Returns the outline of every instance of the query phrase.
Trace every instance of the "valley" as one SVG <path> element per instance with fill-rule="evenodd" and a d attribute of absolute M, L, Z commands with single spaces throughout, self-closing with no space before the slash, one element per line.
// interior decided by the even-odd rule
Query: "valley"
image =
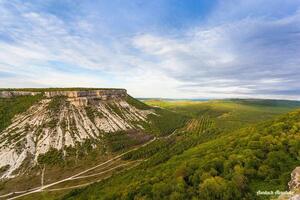
<path fill-rule="evenodd" d="M 273 196 L 255 195 L 258 190 L 284 191 L 289 190 L 288 185 L 293 169 L 299 165 L 299 155 L 297 151 L 300 137 L 296 134 L 299 130 L 299 111 L 293 111 L 300 105 L 286 106 L 287 102 L 273 101 L 261 105 L 265 100 L 253 101 L 222 100 L 209 102 L 145 102 L 151 105 L 162 107 L 195 118 L 188 121 L 186 125 L 179 129 L 173 137 L 156 142 L 125 156 L 124 159 L 134 160 L 144 158 L 148 161 L 125 173 L 119 174 L 106 181 L 81 189 L 75 190 L 67 195 L 62 199 L 84 199 L 83 197 L 88 195 L 94 198 L 105 199 L 190 199 L 196 198 L 205 199 L 277 199 L 278 195 Z M 199 116 L 206 117 L 205 121 Z M 212 123 L 207 123 L 209 118 Z M 288 199 L 283 197 L 280 199 Z M 277 125 L 278 123 L 284 126 Z"/>
<path fill-rule="evenodd" d="M 300 200 L 300 0 L 108 0 L 0 0 L 0 200 Z"/>
<path fill-rule="evenodd" d="M 271 190 L 287 191 L 293 170 L 300 165 L 299 160 L 300 103 L 296 101 L 245 99 L 234 99 L 199 101 L 137 100 L 128 95 L 125 90 L 107 89 L 26 89 L 36 94 L 24 93 L 20 95 L 13 94 L 0 98 L 1 118 L 4 123 L 1 124 L 1 183 L 0 198 L 7 199 L 87 199 L 149 199 L 261 199 L 280 198 L 277 196 L 256 195 L 257 191 Z M 288 198 L 281 195 L 281 199 Z"/>

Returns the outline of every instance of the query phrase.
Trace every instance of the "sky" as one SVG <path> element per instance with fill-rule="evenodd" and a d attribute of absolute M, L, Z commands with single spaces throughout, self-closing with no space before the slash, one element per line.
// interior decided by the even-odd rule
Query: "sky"
<path fill-rule="evenodd" d="M 23 87 L 105 87 L 126 88 L 133 97 L 187 98 L 253 98 L 300 99 L 300 0 L 151 0 L 84 0 L 0 0 L 0 88 Z"/>

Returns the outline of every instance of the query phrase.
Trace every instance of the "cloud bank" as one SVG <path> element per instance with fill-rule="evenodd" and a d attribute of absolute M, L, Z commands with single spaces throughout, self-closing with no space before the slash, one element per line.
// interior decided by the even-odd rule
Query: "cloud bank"
<path fill-rule="evenodd" d="M 246 1 L 216 1 L 206 9 L 199 10 L 199 17 L 182 15 L 187 19 L 181 19 L 180 23 L 171 23 L 172 18 L 176 13 L 170 13 L 171 6 L 174 1 L 156 1 L 150 5 L 137 1 L 122 9 L 102 14 L 97 12 L 97 7 L 114 9 L 114 6 L 95 3 L 95 8 L 88 5 L 80 5 L 83 9 L 76 8 L 76 2 L 66 1 L 63 5 L 50 9 L 51 1 L 45 1 L 44 5 L 33 2 L 22 3 L 22 1 L 0 1 L 0 77 L 1 87 L 64 87 L 76 86 L 97 87 L 126 87 L 133 96 L 142 97 L 201 98 L 219 98 L 236 97 L 300 99 L 300 4 L 296 1 Z M 149 17 L 158 5 L 162 5 L 158 11 L 157 16 Z M 116 19 L 122 20 L 108 20 L 113 14 Z M 189 12 L 190 7 L 186 6 L 184 12 Z M 187 26 L 181 26 L 177 24 L 190 24 Z M 68 17 L 60 13 L 69 13 Z M 179 21 L 175 16 L 172 20 Z M 184 11 L 174 9 L 179 13 Z M 124 6 L 119 2 L 118 6 Z M 143 24 L 139 18 L 144 20 Z"/>

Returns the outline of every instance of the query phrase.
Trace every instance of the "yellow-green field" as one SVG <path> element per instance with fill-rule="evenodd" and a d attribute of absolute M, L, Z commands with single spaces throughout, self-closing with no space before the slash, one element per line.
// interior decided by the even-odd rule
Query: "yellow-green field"
<path fill-rule="evenodd" d="M 276 116 L 280 114 L 286 113 L 300 106 L 286 104 L 285 100 L 284 102 L 279 102 L 274 105 L 273 100 L 269 105 L 261 103 L 264 100 L 258 100 L 255 102 L 249 101 L 241 102 L 241 100 L 221 100 L 199 101 L 171 101 L 153 100 L 143 101 L 148 105 L 162 108 L 174 111 L 183 114 L 192 118 L 197 118 L 205 116 L 213 119 L 217 127 L 219 127 L 224 131 L 231 131 L 235 129 L 243 127 L 243 126 L 271 119 Z"/>

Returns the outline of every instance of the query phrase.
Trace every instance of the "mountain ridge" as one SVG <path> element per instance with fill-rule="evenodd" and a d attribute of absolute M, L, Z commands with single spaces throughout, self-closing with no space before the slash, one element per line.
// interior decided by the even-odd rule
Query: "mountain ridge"
<path fill-rule="evenodd" d="M 3 130 L 0 135 L 0 141 L 1 145 L 0 152 L 0 167 L 2 170 L 1 178 L 12 178 L 22 173 L 21 171 L 14 174 L 29 157 L 30 163 L 34 165 L 41 161 L 40 157 L 50 151 L 54 150 L 63 151 L 64 157 L 70 148 L 75 148 L 78 144 L 87 141 L 92 141 L 91 145 L 94 149 L 102 141 L 106 134 L 123 131 L 136 130 L 133 137 L 143 137 L 137 134 L 143 131 L 148 114 L 155 114 L 153 110 L 148 109 L 142 110 L 129 103 L 132 98 L 127 93 L 125 89 L 112 89 L 98 90 L 74 91 L 44 91 L 40 100 L 34 104 L 27 110 L 13 117 L 11 124 Z M 40 93 L 29 93 L 25 91 L 5 91 L 5 98 L 15 98 L 19 96 L 30 95 L 41 95 Z M 11 96 L 6 94 L 12 94 Z"/>

